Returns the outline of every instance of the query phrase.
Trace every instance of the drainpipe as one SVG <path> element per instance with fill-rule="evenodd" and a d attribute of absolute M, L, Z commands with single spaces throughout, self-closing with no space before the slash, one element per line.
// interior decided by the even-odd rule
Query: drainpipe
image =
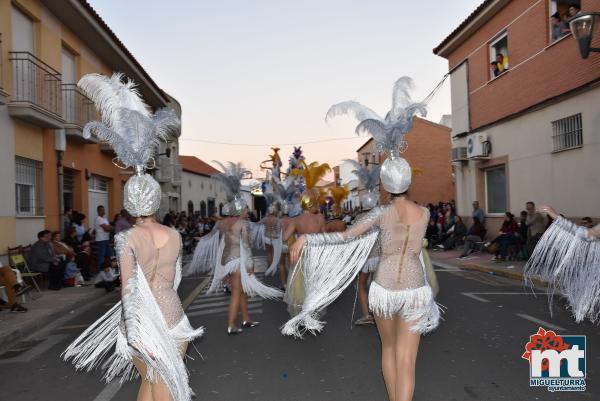
<path fill-rule="evenodd" d="M 59 226 L 60 224 L 59 231 L 62 233 L 63 237 L 67 235 L 64 231 L 64 180 L 63 159 L 64 153 L 66 149 L 66 137 L 64 129 L 59 130 L 55 130 L 55 148 L 57 156 L 57 164 L 58 198 L 58 205 Z"/>

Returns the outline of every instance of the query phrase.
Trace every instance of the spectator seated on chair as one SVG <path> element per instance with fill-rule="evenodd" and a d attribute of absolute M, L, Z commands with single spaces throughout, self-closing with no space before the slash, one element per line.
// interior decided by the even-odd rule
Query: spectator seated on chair
<path fill-rule="evenodd" d="M 65 287 L 79 287 L 85 284 L 85 281 L 83 276 L 75 261 L 75 257 L 73 255 L 66 264 L 65 270 L 64 283 Z"/>
<path fill-rule="evenodd" d="M 65 261 L 70 259 L 70 258 L 75 256 L 75 252 L 73 248 L 68 245 L 62 240 L 62 236 L 60 232 L 54 231 L 51 236 L 51 242 L 54 253 Z"/>
<path fill-rule="evenodd" d="M 518 239 L 517 234 L 518 230 L 518 226 L 512 213 L 506 211 L 505 217 L 498 236 L 492 241 L 485 244 L 487 246 L 494 244 L 496 245 L 495 255 L 492 260 L 497 261 L 501 261 L 506 259 L 508 255 L 508 251 L 510 247 L 518 243 Z"/>
<path fill-rule="evenodd" d="M 7 301 L 5 301 L 0 298 L 0 308 L 6 309 L 10 309 L 11 312 L 20 313 L 27 312 L 27 308 L 24 307 L 17 302 L 17 296 L 21 295 L 28 290 L 28 287 L 18 283 L 16 273 L 8 266 L 0 266 L 0 286 L 3 286 L 7 297 Z"/>
<path fill-rule="evenodd" d="M 467 231 L 467 229 L 460 216 L 456 215 L 454 218 L 454 225 L 450 228 L 446 239 L 443 244 L 437 245 L 438 248 L 444 250 L 454 249 L 458 245 L 464 242 Z"/>
<path fill-rule="evenodd" d="M 85 281 L 91 280 L 91 275 L 90 266 L 92 261 L 92 257 L 91 252 L 92 254 L 90 243 L 87 241 L 81 245 L 80 250 L 76 255 L 75 260 L 77 267 L 81 273 Z"/>
<path fill-rule="evenodd" d="M 473 217 L 473 223 L 467 232 L 464 243 L 463 248 L 463 252 L 460 257 L 461 258 L 466 257 L 472 253 L 476 243 L 482 242 L 486 232 L 485 227 L 481 223 L 477 217 Z"/>
<path fill-rule="evenodd" d="M 102 271 L 96 276 L 95 283 L 95 288 L 104 288 L 107 293 L 113 291 L 114 287 L 119 285 L 119 274 L 115 272 L 111 265 L 111 261 L 107 259 L 107 260 Z"/>
<path fill-rule="evenodd" d="M 429 247 L 430 247 L 436 244 L 439 240 L 439 232 L 437 224 L 437 220 L 435 216 L 434 216 L 429 219 L 429 222 L 426 231 L 425 237 L 428 241 Z"/>
<path fill-rule="evenodd" d="M 48 289 L 53 290 L 59 290 L 62 288 L 64 273 L 64 264 L 58 256 L 54 252 L 51 242 L 51 232 L 47 230 L 43 230 L 38 233 L 38 241 L 32 246 L 30 255 L 31 259 L 31 270 L 47 274 L 49 283 Z"/>

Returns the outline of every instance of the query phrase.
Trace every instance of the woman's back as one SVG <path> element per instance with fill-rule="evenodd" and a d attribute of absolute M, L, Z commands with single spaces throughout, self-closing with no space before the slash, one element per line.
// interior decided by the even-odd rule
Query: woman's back
<path fill-rule="evenodd" d="M 181 319 L 182 311 L 180 300 L 174 287 L 177 271 L 177 265 L 181 247 L 181 237 L 177 231 L 159 224 L 147 222 L 137 225 L 121 234 L 126 238 L 126 247 L 130 249 L 135 260 L 144 275 L 169 327 L 175 324 Z M 120 258 L 123 281 L 122 285 L 126 286 L 133 266 L 128 266 L 127 259 Z"/>

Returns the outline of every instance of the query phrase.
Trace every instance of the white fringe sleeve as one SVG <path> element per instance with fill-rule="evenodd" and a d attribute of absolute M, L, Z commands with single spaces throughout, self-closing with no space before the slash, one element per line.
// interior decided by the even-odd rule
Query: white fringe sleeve
<path fill-rule="evenodd" d="M 566 298 L 577 323 L 587 319 L 595 323 L 599 322 L 600 312 L 600 242 L 596 234 L 596 227 L 590 230 L 576 225 L 570 221 L 558 216 L 541 238 L 524 269 L 524 279 L 527 284 L 532 285 L 532 280 L 535 276 L 549 283 L 550 298 L 556 290 L 561 292 Z"/>
<path fill-rule="evenodd" d="M 221 232 L 217 224 L 210 233 L 200 238 L 196 246 L 192 260 L 186 267 L 184 274 L 186 276 L 190 276 L 198 274 L 210 272 L 215 268 L 217 261 Z"/>

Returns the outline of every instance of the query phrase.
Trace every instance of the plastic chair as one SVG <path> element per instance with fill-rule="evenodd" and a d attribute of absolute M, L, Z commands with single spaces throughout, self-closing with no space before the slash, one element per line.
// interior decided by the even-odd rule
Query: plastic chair
<path fill-rule="evenodd" d="M 32 272 L 29 267 L 26 259 L 25 254 L 29 252 L 31 248 L 30 246 L 25 247 L 20 246 L 12 248 L 8 248 L 9 265 L 13 268 L 19 269 L 21 271 L 21 275 L 24 281 L 27 280 L 31 281 L 34 288 L 41 294 L 41 290 L 37 282 L 38 278 L 40 280 L 44 279 L 42 273 L 38 272 Z"/>

